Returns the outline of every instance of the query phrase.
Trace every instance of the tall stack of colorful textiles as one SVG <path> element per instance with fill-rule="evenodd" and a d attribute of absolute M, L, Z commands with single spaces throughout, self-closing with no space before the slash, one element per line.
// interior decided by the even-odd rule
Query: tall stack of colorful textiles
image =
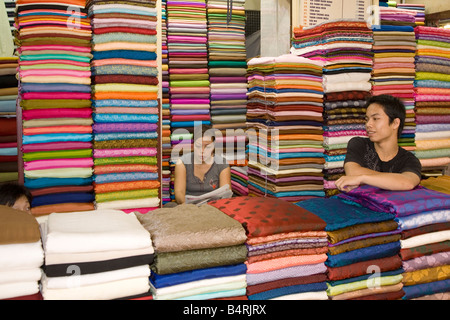
<path fill-rule="evenodd" d="M 208 204 L 217 208 L 242 224 L 246 230 L 247 236 L 246 244 L 248 249 L 247 268 L 247 295 L 249 300 L 266 300 L 270 299 L 293 300 L 324 300 L 328 299 L 326 292 L 326 269 L 325 262 L 327 258 L 327 236 L 325 230 L 326 224 L 321 218 L 289 202 L 274 198 L 254 197 L 235 197 L 230 199 L 223 199 L 209 202 Z"/>
<path fill-rule="evenodd" d="M 153 261 L 154 251 L 149 233 L 142 226 L 134 214 L 129 214 L 116 210 L 97 210 L 89 212 L 76 212 L 57 214 L 50 214 L 47 221 L 41 223 L 43 244 L 45 255 L 44 275 L 41 282 L 42 286 L 42 295 L 45 300 L 107 300 L 149 295 L 149 288 L 148 278 L 150 274 L 150 265 Z"/>
<path fill-rule="evenodd" d="M 373 44 L 374 62 L 372 76 L 372 94 L 377 95 L 386 94 L 394 96 L 402 100 L 406 108 L 406 117 L 404 129 L 398 141 L 400 146 L 407 150 L 412 151 L 416 150 L 414 142 L 416 125 L 414 108 L 415 104 L 414 93 L 414 82 L 415 72 L 414 60 L 416 49 L 416 41 L 413 27 L 407 26 L 400 26 L 382 25 L 373 27 L 374 46 Z"/>
<path fill-rule="evenodd" d="M 362 186 L 346 194 L 339 195 L 342 199 L 353 201 L 360 205 L 379 212 L 386 212 L 394 215 L 400 226 L 402 239 L 400 240 L 401 246 L 400 255 L 402 259 L 404 272 L 402 281 L 405 294 L 403 299 L 407 300 L 450 291 L 450 265 L 449 255 L 450 233 L 449 224 L 450 194 L 443 193 L 420 186 L 407 192 L 393 191 L 388 191 L 369 186 Z"/>
<path fill-rule="evenodd" d="M 16 107 L 16 102 L 18 94 L 18 82 L 16 78 L 18 63 L 18 57 L 1 57 L 0 60 L 0 183 L 18 181 L 18 163 L 17 130 Z"/>
<path fill-rule="evenodd" d="M 39 287 L 39 282 L 42 276 L 42 272 L 41 267 L 44 262 L 44 252 L 42 248 L 41 236 L 39 224 L 33 216 L 26 212 L 20 211 L 4 206 L 0 206 L 0 299 L 23 300 L 42 300 Z"/>
<path fill-rule="evenodd" d="M 323 154 L 323 133 L 322 129 L 323 121 L 322 115 L 323 105 L 322 70 L 322 63 L 293 55 L 288 54 L 279 57 L 253 58 L 248 63 L 248 80 L 249 86 L 248 99 L 247 122 L 249 141 L 249 160 L 248 165 L 249 187 L 249 195 L 276 197 L 288 201 L 299 201 L 307 198 L 324 196 L 322 171 L 325 160 Z"/>
<path fill-rule="evenodd" d="M 150 232 L 155 250 L 155 258 L 150 279 L 153 298 L 160 300 L 201 300 L 232 297 L 236 298 L 245 296 L 246 288 L 246 267 L 244 263 L 247 256 L 247 249 L 244 243 L 246 239 L 245 231 L 240 223 L 229 217 L 216 208 L 207 204 L 198 207 L 192 204 L 185 204 L 172 208 L 164 208 L 155 210 L 145 215 L 138 215 L 139 220 L 146 230 Z"/>
<path fill-rule="evenodd" d="M 397 6 L 398 9 L 408 10 L 415 11 L 415 22 L 416 26 L 424 26 L 425 24 L 425 5 L 423 4 L 402 3 L 398 3 Z"/>
<path fill-rule="evenodd" d="M 161 154 L 162 161 L 161 166 L 161 202 L 164 204 L 171 201 L 170 196 L 171 171 L 170 168 L 171 142 L 170 107 L 169 80 L 169 66 L 167 40 L 167 22 L 166 7 L 167 1 L 163 0 L 161 3 L 161 41 L 162 51 L 161 53 L 162 73 L 161 77 L 162 81 L 161 86 L 162 90 L 161 94 L 162 94 L 161 108 L 162 112 L 161 117 L 161 145 L 162 149 Z"/>
<path fill-rule="evenodd" d="M 245 131 L 246 127 L 247 87 L 246 71 L 247 67 L 245 43 L 245 0 L 233 1 L 230 6 L 226 0 L 207 0 L 208 24 L 208 63 L 211 86 L 211 122 L 213 127 L 221 131 L 222 135 L 216 140 L 217 148 L 223 150 L 223 155 L 230 164 L 233 176 L 233 184 L 238 194 L 245 194 L 246 184 L 247 179 L 240 180 L 238 175 L 244 175 L 246 171 L 246 138 Z"/>
<path fill-rule="evenodd" d="M 338 198 L 329 198 L 325 199 L 313 199 L 297 203 L 297 205 L 321 217 L 327 224 L 326 228 L 329 243 L 327 264 L 328 284 L 328 294 L 331 300 L 396 300 L 404 296 L 402 281 L 402 262 L 399 256 L 400 246 L 400 231 L 394 215 L 390 213 L 378 212 L 346 202 Z"/>
<path fill-rule="evenodd" d="M 407 26 L 416 27 L 416 17 L 419 13 L 417 11 L 404 8 L 399 8 L 397 4 L 396 6 L 390 7 L 380 7 L 380 23 L 383 25 Z"/>
<path fill-rule="evenodd" d="M 417 40 L 416 71 L 414 84 L 416 97 L 416 121 L 417 125 L 416 132 L 416 155 L 421 161 L 424 176 L 442 175 L 442 169 L 450 164 L 450 43 L 450 30 L 446 29 L 420 26 L 415 28 L 415 32 Z"/>
<path fill-rule="evenodd" d="M 139 210 L 144 213 L 160 205 L 159 193 L 160 184 L 157 158 L 159 126 L 158 75 L 156 47 L 157 39 L 157 16 L 156 5 L 154 1 L 147 2 L 123 1 L 119 3 L 111 3 L 100 0 L 93 0 L 88 2 L 89 15 L 92 20 L 93 35 L 92 40 L 93 59 L 92 64 L 93 81 L 94 133 L 93 155 L 94 159 L 94 181 L 96 208 L 101 209 Z"/>
<path fill-rule="evenodd" d="M 323 144 L 325 151 L 324 180 L 324 188 L 327 196 L 335 195 L 338 191 L 334 183 L 344 172 L 343 165 L 348 141 L 354 136 L 366 136 L 365 127 L 365 100 L 370 94 L 371 87 L 370 78 L 373 65 L 373 56 L 372 49 L 373 39 L 372 32 L 365 22 L 351 21 L 331 21 L 312 27 L 302 29 L 297 27 L 294 31 L 294 38 L 291 51 L 293 54 L 317 60 L 324 61 L 323 76 L 324 100 L 324 140 Z"/>
<path fill-rule="evenodd" d="M 33 197 L 31 213 L 37 215 L 43 215 L 55 212 L 61 212 L 90 210 L 94 208 L 94 197 L 92 193 L 92 124 L 90 63 L 91 59 L 91 31 L 90 20 L 87 16 L 84 0 L 59 0 L 41 7 L 42 1 L 20 0 L 17 3 L 17 21 L 19 48 L 19 98 L 22 111 L 23 128 L 22 145 L 25 186 L 31 190 Z"/>
<path fill-rule="evenodd" d="M 172 155 L 170 162 L 172 170 L 179 157 L 185 152 L 190 152 L 192 148 L 194 125 L 211 125 L 210 110 L 210 86 L 208 70 L 207 27 L 206 0 L 190 0 L 186 1 L 174 0 L 167 2 L 166 8 L 167 42 L 169 65 L 169 82 L 171 130 Z M 172 182 L 171 187 L 171 197 L 174 198 Z"/>

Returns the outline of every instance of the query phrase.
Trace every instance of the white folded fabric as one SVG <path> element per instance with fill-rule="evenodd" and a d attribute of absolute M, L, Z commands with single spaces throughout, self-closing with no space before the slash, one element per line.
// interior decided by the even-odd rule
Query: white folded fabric
<path fill-rule="evenodd" d="M 441 231 L 429 233 L 412 237 L 408 239 L 402 240 L 400 240 L 401 247 L 404 248 L 411 248 L 420 246 L 433 243 L 437 243 L 446 241 L 450 240 L 450 230 L 443 230 L 445 231 Z"/>
<path fill-rule="evenodd" d="M 87 286 L 96 285 L 121 280 L 127 280 L 125 279 L 148 277 L 150 276 L 150 266 L 147 265 L 140 266 L 105 272 L 81 275 L 73 275 L 62 277 L 50 277 L 44 276 L 41 282 L 45 282 L 47 289 L 70 289 Z"/>
<path fill-rule="evenodd" d="M 70 289 L 49 289 L 44 281 L 42 284 L 42 290 L 41 290 L 44 300 L 108 300 L 143 294 L 149 291 L 150 286 L 149 285 L 148 277 L 142 277 L 138 278 L 134 278 L 109 282 L 100 284 L 72 288 Z"/>
<path fill-rule="evenodd" d="M 4 284 L 0 284 L 0 299 L 6 299 L 18 297 L 35 294 L 39 292 L 39 285 L 37 281 L 30 281 L 28 282 L 20 282 Z"/>
<path fill-rule="evenodd" d="M 316 292 L 305 292 L 286 295 L 278 297 L 269 300 L 328 300 L 328 296 L 326 292 L 327 291 L 320 291 Z"/>
<path fill-rule="evenodd" d="M 47 230 L 44 242 L 44 249 L 46 253 L 77 253 L 100 252 L 112 250 L 124 250 L 148 248 L 152 246 L 151 238 L 149 233 L 140 223 L 134 214 L 127 214 L 122 211 L 116 210 L 94 210 L 96 211 L 49 214 L 47 224 Z"/>
<path fill-rule="evenodd" d="M 37 242 L 33 243 L 0 245 L 0 271 L 7 271 L 12 269 L 23 270 L 38 268 L 42 266 L 44 262 L 44 253 L 41 240 Z"/>
<path fill-rule="evenodd" d="M 0 285 L 7 284 L 25 282 L 33 282 L 33 281 L 37 282 L 41 280 L 42 274 L 42 268 L 31 268 L 33 269 L 20 270 L 14 269 L 8 270 L 4 270 L 0 271 Z"/>
<path fill-rule="evenodd" d="M 130 209 L 148 207 L 158 207 L 160 202 L 159 198 L 146 198 L 142 199 L 120 200 L 100 203 L 97 203 L 96 206 L 98 210 L 119 209 Z"/>

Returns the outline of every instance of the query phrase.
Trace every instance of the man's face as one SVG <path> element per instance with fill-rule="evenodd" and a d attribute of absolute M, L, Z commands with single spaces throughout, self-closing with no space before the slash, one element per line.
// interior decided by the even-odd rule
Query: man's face
<path fill-rule="evenodd" d="M 387 139 L 392 137 L 394 135 L 397 139 L 397 132 L 399 123 L 399 119 L 395 119 L 391 124 L 389 121 L 390 120 L 388 116 L 381 105 L 374 103 L 369 105 L 366 112 L 366 129 L 369 139 L 373 142 L 381 142 Z"/>

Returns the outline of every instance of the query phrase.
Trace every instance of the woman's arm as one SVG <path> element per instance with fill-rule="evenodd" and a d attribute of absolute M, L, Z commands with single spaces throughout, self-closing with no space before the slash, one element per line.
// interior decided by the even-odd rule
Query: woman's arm
<path fill-rule="evenodd" d="M 174 176 L 174 186 L 175 200 L 178 204 L 182 204 L 185 203 L 186 187 L 186 168 L 180 158 L 175 165 Z"/>
<path fill-rule="evenodd" d="M 405 191 L 413 189 L 420 183 L 420 179 L 416 174 L 411 172 L 395 173 L 378 172 L 362 167 L 358 164 L 353 162 L 347 162 L 344 167 L 346 175 L 337 180 L 335 184 L 338 189 L 342 191 L 349 191 L 361 185 L 365 184 L 387 190 L 396 191 Z"/>
<path fill-rule="evenodd" d="M 219 180 L 220 186 L 221 187 L 227 184 L 229 184 L 231 190 L 231 171 L 230 167 L 226 167 L 228 168 L 223 169 L 220 174 L 219 176 Z"/>

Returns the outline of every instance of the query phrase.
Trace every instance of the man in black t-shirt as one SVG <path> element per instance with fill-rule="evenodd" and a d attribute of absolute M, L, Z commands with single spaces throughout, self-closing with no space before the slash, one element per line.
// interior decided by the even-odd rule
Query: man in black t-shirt
<path fill-rule="evenodd" d="M 367 102 L 366 121 L 366 129 L 368 138 L 356 137 L 351 139 L 348 144 L 344 167 L 346 175 L 336 181 L 337 188 L 342 191 L 348 191 L 365 184 L 388 190 L 404 191 L 414 189 L 421 181 L 421 165 L 419 160 L 410 152 L 398 146 L 398 139 L 403 129 L 406 116 L 405 106 L 399 99 L 389 95 L 372 96 Z"/>

